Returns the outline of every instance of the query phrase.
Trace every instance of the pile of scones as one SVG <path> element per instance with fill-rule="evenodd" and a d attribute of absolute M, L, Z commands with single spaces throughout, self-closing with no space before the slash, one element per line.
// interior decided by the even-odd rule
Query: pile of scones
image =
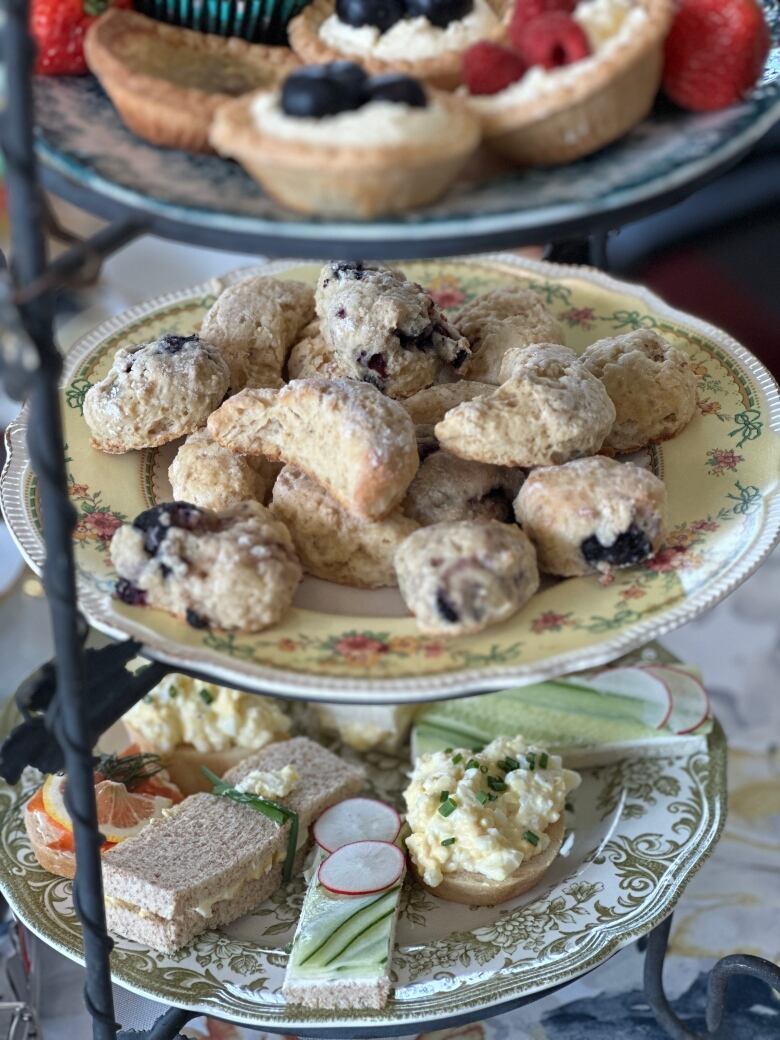
<path fill-rule="evenodd" d="M 160 608 L 201 627 L 257 632 L 275 623 L 289 607 L 303 573 L 360 589 L 397 585 L 421 632 L 439 635 L 470 634 L 511 617 L 539 589 L 539 572 L 565 578 L 639 564 L 657 552 L 664 538 L 666 493 L 662 482 L 643 467 L 613 458 L 674 437 L 692 420 L 696 407 L 696 379 L 686 354 L 649 329 L 597 341 L 578 356 L 566 346 L 563 328 L 536 293 L 519 286 L 491 290 L 446 315 L 427 291 L 394 267 L 333 261 L 322 268 L 316 290 L 296 281 L 254 275 L 224 290 L 203 319 L 198 335 L 172 335 L 118 350 L 108 374 L 88 390 L 83 409 L 95 449 L 111 454 L 153 448 L 185 437 L 168 471 L 175 500 L 148 509 L 116 532 L 110 548 L 120 600 Z"/>

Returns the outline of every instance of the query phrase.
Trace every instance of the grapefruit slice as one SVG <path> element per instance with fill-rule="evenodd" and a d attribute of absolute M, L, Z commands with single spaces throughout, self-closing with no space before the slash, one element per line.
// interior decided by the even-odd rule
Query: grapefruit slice
<path fill-rule="evenodd" d="M 159 817 L 164 809 L 168 808 L 173 804 L 170 798 L 127 791 L 124 784 L 109 780 L 100 780 L 95 786 L 98 824 L 107 842 L 120 842 L 137 833 L 153 818 Z M 73 830 L 72 822 L 65 803 L 66 777 L 61 773 L 47 776 L 42 789 L 43 804 L 47 815 L 68 832 Z"/>

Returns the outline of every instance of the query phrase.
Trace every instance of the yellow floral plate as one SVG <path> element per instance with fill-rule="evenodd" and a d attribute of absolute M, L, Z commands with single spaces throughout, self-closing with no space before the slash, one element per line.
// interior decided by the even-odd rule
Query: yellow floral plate
<path fill-rule="evenodd" d="M 156 610 L 123 605 L 111 596 L 114 581 L 107 548 L 116 526 L 171 494 L 166 474 L 176 446 L 113 457 L 92 450 L 80 409 L 89 385 L 104 375 L 118 346 L 150 339 L 164 331 L 192 332 L 222 287 L 248 272 L 153 300 L 109 320 L 76 344 L 67 356 L 62 394 L 71 496 L 79 515 L 75 534 L 81 606 L 93 626 L 114 637 L 140 639 L 148 656 L 201 670 L 236 686 L 324 700 L 393 702 L 435 699 L 528 682 L 607 662 L 695 617 L 730 592 L 757 567 L 776 541 L 780 527 L 780 404 L 776 384 L 763 366 L 725 333 L 671 308 L 649 292 L 592 270 L 534 262 L 508 255 L 405 264 L 409 275 L 429 287 L 443 307 L 453 306 L 491 288 L 520 283 L 538 292 L 566 326 L 569 345 L 578 350 L 599 338 L 639 328 L 657 328 L 689 354 L 699 380 L 699 413 L 681 435 L 641 456 L 668 487 L 670 532 L 665 548 L 648 564 L 618 572 L 610 585 L 592 576 L 549 584 L 515 617 L 476 636 L 448 641 L 420 635 L 395 590 L 365 592 L 307 578 L 282 623 L 256 636 L 197 630 Z M 25 411 L 8 432 L 8 456 L 0 497 L 10 529 L 31 566 L 40 571 L 44 553 L 36 482 L 27 460 Z M 314 283 L 319 267 L 284 261 L 261 268 Z"/>

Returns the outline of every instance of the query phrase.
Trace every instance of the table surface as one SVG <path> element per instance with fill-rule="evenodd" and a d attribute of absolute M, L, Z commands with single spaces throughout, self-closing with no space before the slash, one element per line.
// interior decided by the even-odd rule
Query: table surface
<path fill-rule="evenodd" d="M 713 960 L 736 951 L 780 960 L 780 773 L 780 699 L 777 695 L 777 676 L 780 672 L 780 628 L 776 595 L 780 584 L 780 549 L 740 590 L 706 615 L 665 638 L 664 643 L 675 655 L 701 668 L 715 709 L 729 737 L 730 816 L 717 851 L 692 881 L 676 912 L 665 982 L 681 1016 L 691 1016 L 690 1027 L 702 1031 L 706 973 Z M 581 981 L 529 1007 L 478 1024 L 423 1036 L 445 1040 L 663 1040 L 641 993 L 641 954 L 629 947 Z M 181 288 L 250 261 L 247 257 L 193 249 L 147 238 L 131 246 L 108 263 L 99 289 L 84 294 L 84 311 L 61 327 L 63 346 L 105 317 L 150 295 Z M 41 584 L 27 571 L 9 592 L 0 595 L 0 699 L 11 695 L 19 681 L 51 654 Z M 39 945 L 33 952 L 47 981 L 41 1006 L 45 1040 L 86 1036 L 88 1028 L 81 1001 L 80 968 Z M 739 984 L 734 993 L 735 1006 L 728 1035 L 733 1040 L 775 1040 L 780 1034 L 780 1008 L 760 986 Z M 116 989 L 117 1015 L 124 1026 L 149 1026 L 160 1010 L 156 1005 Z M 221 1040 L 264 1039 L 224 1024 L 198 1019 L 187 1029 L 187 1036 Z M 14 409 L 0 400 L 0 417 Z"/>

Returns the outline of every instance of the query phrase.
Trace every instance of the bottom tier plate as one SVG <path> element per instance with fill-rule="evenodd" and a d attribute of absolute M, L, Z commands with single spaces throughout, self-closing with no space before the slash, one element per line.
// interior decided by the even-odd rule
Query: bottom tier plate
<path fill-rule="evenodd" d="M 564 849 L 538 889 L 497 908 L 467 907 L 439 900 L 410 883 L 405 890 L 394 957 L 395 991 L 384 1011 L 315 1011 L 285 1004 L 280 992 L 290 942 L 301 905 L 304 884 L 300 878 L 249 915 L 223 931 L 206 933 L 176 956 L 165 956 L 118 937 L 112 957 L 113 978 L 118 984 L 157 1001 L 274 1031 L 338 1037 L 393 1035 L 457 1018 L 486 1016 L 540 992 L 570 982 L 650 930 L 672 911 L 684 888 L 716 843 L 725 817 L 725 739 L 717 724 L 706 749 L 687 756 L 628 760 L 583 771 L 583 784 L 574 794 Z M 34 859 L 23 827 L 22 808 L 37 783 L 32 777 L 13 789 L 0 782 L 0 887 L 17 916 L 44 941 L 73 960 L 83 959 L 80 927 L 73 909 L 71 882 L 44 872 Z M 405 752 L 401 756 L 373 753 L 363 756 L 375 794 L 398 804 L 409 764 Z"/>

